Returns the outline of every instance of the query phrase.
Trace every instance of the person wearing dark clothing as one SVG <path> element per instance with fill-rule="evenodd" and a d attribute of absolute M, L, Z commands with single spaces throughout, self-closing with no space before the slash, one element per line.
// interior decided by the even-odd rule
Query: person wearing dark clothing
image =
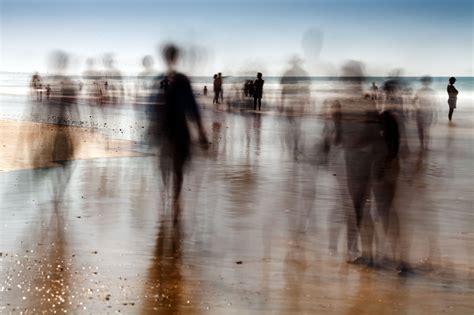
<path fill-rule="evenodd" d="M 454 86 L 455 81 L 456 83 L 456 78 L 452 76 L 449 80 L 449 83 L 447 87 L 447 92 L 449 97 L 448 102 L 449 108 L 449 112 L 448 116 L 450 122 L 451 121 L 454 110 L 456 107 L 458 91 Z"/>
<path fill-rule="evenodd" d="M 257 102 L 258 104 L 258 109 L 260 112 L 261 108 L 261 101 L 263 93 L 263 89 L 264 81 L 262 78 L 262 73 L 259 72 L 257 75 L 257 79 L 254 82 L 253 96 L 254 98 L 254 110 L 257 110 Z"/>
<path fill-rule="evenodd" d="M 222 84 L 222 80 L 216 73 L 213 78 L 214 78 L 213 85 L 214 95 L 213 104 L 219 104 L 219 99 L 221 92 Z"/>
<path fill-rule="evenodd" d="M 170 82 L 167 76 L 165 76 L 160 82 L 160 89 L 164 91 L 162 92 L 166 92 L 168 90 Z"/>
<path fill-rule="evenodd" d="M 191 138 L 189 122 L 193 122 L 197 128 L 201 145 L 207 149 L 208 141 L 201 120 L 200 112 L 191 87 L 191 83 L 187 76 L 174 71 L 174 66 L 177 60 L 179 51 L 177 47 L 170 45 L 164 48 L 163 56 L 168 66 L 168 71 L 167 76 L 168 84 L 166 89 L 161 89 L 155 97 L 158 108 L 155 119 L 155 141 L 160 150 L 160 165 L 165 189 L 168 184 L 169 173 L 173 174 L 173 210 L 175 223 L 179 220 L 181 208 L 180 199 L 185 166 L 191 157 Z M 161 77 L 156 79 L 162 82 Z"/>

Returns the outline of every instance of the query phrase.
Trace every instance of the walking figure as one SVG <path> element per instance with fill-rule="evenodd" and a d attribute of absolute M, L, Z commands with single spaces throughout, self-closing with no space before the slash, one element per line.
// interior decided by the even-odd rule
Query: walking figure
<path fill-rule="evenodd" d="M 172 174 L 173 186 L 172 206 L 175 224 L 179 221 L 181 209 L 181 193 L 185 167 L 191 158 L 191 135 L 189 122 L 193 122 L 197 128 L 199 139 L 201 146 L 207 149 L 208 143 L 207 137 L 202 124 L 200 112 L 191 87 L 191 83 L 187 76 L 174 70 L 179 54 L 178 48 L 173 45 L 167 45 L 163 51 L 163 57 L 168 68 L 166 76 L 157 78 L 158 83 L 166 80 L 167 84 L 160 89 L 155 99 L 158 107 L 154 121 L 155 125 L 154 134 L 157 136 L 155 140 L 160 150 L 160 167 L 165 188 L 166 190 L 169 185 L 169 175 Z"/>

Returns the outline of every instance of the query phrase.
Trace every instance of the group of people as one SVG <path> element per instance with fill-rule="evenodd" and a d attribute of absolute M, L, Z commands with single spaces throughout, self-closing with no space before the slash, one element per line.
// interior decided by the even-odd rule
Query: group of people
<path fill-rule="evenodd" d="M 342 172 L 346 175 L 338 180 L 340 190 L 346 190 L 351 203 L 351 207 L 342 207 L 334 213 L 342 217 L 347 229 L 347 248 L 350 263 L 373 265 L 375 252 L 383 249 L 381 245 L 391 241 L 394 254 L 398 258 L 400 272 L 410 270 L 404 251 L 396 250 L 401 234 L 397 210 L 394 204 L 400 174 L 403 170 L 403 160 L 407 153 L 407 120 L 401 81 L 398 77 L 387 78 L 380 91 L 374 82 L 370 94 L 366 94 L 363 84 L 365 77 L 362 63 L 351 61 L 342 67 L 343 75 L 347 78 L 344 82 L 345 93 L 327 101 L 324 108 L 325 119 L 318 161 L 319 166 L 327 164 L 331 151 L 345 160 L 336 172 Z M 158 150 L 158 161 L 165 190 L 172 186 L 172 206 L 175 222 L 179 222 L 181 214 L 181 195 L 185 169 L 191 158 L 192 126 L 196 129 L 200 146 L 205 150 L 210 146 L 189 77 L 175 70 L 181 51 L 172 44 L 163 48 L 162 55 L 167 67 L 165 73 L 153 77 L 147 97 L 149 103 L 153 104 L 154 110 L 147 112 L 149 124 L 147 141 L 150 146 Z M 296 143 L 300 141 L 301 117 L 291 110 L 297 94 L 302 104 L 309 102 L 310 96 L 308 80 L 294 84 L 292 74 L 300 71 L 295 65 L 282 79 L 282 112 L 286 113 L 292 136 L 290 140 Z M 60 108 L 56 123 L 60 125 L 76 111 L 77 88 L 75 83 L 64 75 L 69 60 L 64 53 L 57 53 L 55 66 L 56 74 L 53 78 L 58 95 L 55 99 Z M 422 88 L 417 91 L 413 100 L 421 152 L 427 152 L 429 141 L 429 128 L 434 118 L 434 112 L 430 77 L 421 77 Z M 254 101 L 254 110 L 261 110 L 264 81 L 260 72 L 254 81 L 247 81 L 244 90 Z M 367 200 L 372 193 L 375 199 L 375 209 L 382 226 L 382 243 L 373 241 L 376 235 L 376 220 L 367 205 Z M 220 72 L 214 76 L 214 103 L 218 104 L 223 98 L 223 78 Z M 451 121 L 458 93 L 454 86 L 455 78 L 450 78 L 448 88 L 450 112 L 448 117 Z M 68 143 L 62 147 L 63 155 L 55 160 L 70 160 L 75 148 Z M 56 134 L 57 141 L 68 142 L 70 137 L 67 131 L 62 130 Z M 87 77 L 96 82 L 98 76 L 90 72 Z M 32 81 L 37 86 L 41 80 L 37 74 Z M 396 230 L 389 238 L 389 226 Z M 294 150 L 296 156 L 299 149 L 297 144 Z M 332 241 L 338 237 L 329 237 Z M 361 247 L 357 246 L 360 238 Z M 330 247 L 337 246 L 331 242 Z"/>
<path fill-rule="evenodd" d="M 30 83 L 30 87 L 32 95 L 36 100 L 37 101 L 42 101 L 43 97 L 43 92 L 47 93 L 46 94 L 46 99 L 49 100 L 51 93 L 51 85 L 49 84 L 44 85 L 43 82 L 42 78 L 39 74 L 38 72 L 35 72 L 32 77 Z"/>

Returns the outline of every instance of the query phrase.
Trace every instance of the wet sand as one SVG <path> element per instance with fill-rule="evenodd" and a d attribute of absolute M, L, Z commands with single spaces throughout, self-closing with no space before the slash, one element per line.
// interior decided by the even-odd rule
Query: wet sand
<path fill-rule="evenodd" d="M 443 121 L 433 129 L 432 147 L 421 176 L 412 179 L 410 168 L 417 161 L 407 161 L 400 182 L 396 205 L 405 221 L 404 229 L 415 274 L 400 278 L 393 267 L 369 268 L 345 264 L 344 239 L 339 239 L 339 252 L 330 254 L 328 249 L 329 215 L 339 204 L 336 175 L 331 169 L 315 167 L 312 160 L 321 125 L 316 116 L 303 120 L 305 152 L 296 162 L 285 145 L 284 118 L 270 114 L 238 113 L 204 110 L 203 117 L 212 145 L 208 152 L 197 152 L 185 178 L 183 220 L 177 227 L 171 223 L 170 200 L 160 195 L 161 183 L 156 157 L 132 152 L 130 143 L 121 141 L 112 149 L 104 149 L 103 137 L 77 127 L 74 132 L 85 144 L 74 161 L 54 167 L 32 169 L 28 161 L 21 161 L 11 148 L 22 131 L 12 122 L 2 122 L 1 210 L 0 269 L 0 313 L 33 314 L 71 313 L 76 314 L 262 314 L 472 314 L 474 307 L 474 242 L 472 125 L 461 117 L 451 125 Z M 432 262 L 432 268 L 423 268 L 430 242 L 435 242 L 439 253 Z M 411 146 L 416 153 L 417 139 L 411 139 Z"/>

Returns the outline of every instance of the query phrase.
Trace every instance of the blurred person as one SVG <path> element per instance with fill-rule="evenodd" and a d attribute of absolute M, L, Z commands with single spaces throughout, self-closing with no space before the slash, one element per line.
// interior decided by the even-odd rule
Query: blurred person
<path fill-rule="evenodd" d="M 243 93 L 245 97 L 248 97 L 249 93 L 249 80 L 246 80 L 243 87 Z"/>
<path fill-rule="evenodd" d="M 400 70 L 396 69 L 384 83 L 382 90 L 383 96 L 381 112 L 389 111 L 393 117 L 397 120 L 400 136 L 400 155 L 405 158 L 409 153 L 408 140 L 406 132 L 405 123 L 407 116 L 407 110 L 406 99 L 404 93 L 406 91 L 400 78 Z"/>
<path fill-rule="evenodd" d="M 38 101 L 42 101 L 42 95 L 43 89 L 42 91 L 43 85 L 42 79 L 38 72 L 35 72 L 32 76 L 30 84 L 31 90 L 32 88 L 32 93 L 36 96 L 36 100 Z"/>
<path fill-rule="evenodd" d="M 115 61 L 112 53 L 106 53 L 103 58 L 103 63 L 105 70 L 103 76 L 104 84 L 104 95 L 103 99 L 105 104 L 114 106 L 118 106 L 123 102 L 124 98 L 124 89 L 122 77 L 121 72 L 115 68 Z"/>
<path fill-rule="evenodd" d="M 167 67 L 166 77 L 169 79 L 169 85 L 167 89 L 160 89 L 155 97 L 158 108 L 155 119 L 154 132 L 156 136 L 155 141 L 160 151 L 160 167 L 164 184 L 166 190 L 168 187 L 170 174 L 172 174 L 173 186 L 172 206 L 175 224 L 179 221 L 181 210 L 181 193 L 185 167 L 191 158 L 191 141 L 190 126 L 188 121 L 193 122 L 197 129 L 201 146 L 207 150 L 208 142 L 206 134 L 202 124 L 200 112 L 192 90 L 190 81 L 187 76 L 176 71 L 175 68 L 179 55 L 179 50 L 176 46 L 169 44 L 164 47 L 162 54 Z M 163 77 L 158 77 L 156 81 L 161 81 Z"/>
<path fill-rule="evenodd" d="M 448 82 L 447 91 L 449 98 L 448 97 L 449 112 L 448 117 L 450 122 L 452 119 L 453 114 L 455 107 L 456 109 L 457 101 L 457 96 L 459 92 L 458 91 L 454 86 L 456 79 L 455 77 L 450 77 Z"/>
<path fill-rule="evenodd" d="M 208 90 L 206 84 L 203 89 L 203 95 L 206 96 L 207 96 Z"/>
<path fill-rule="evenodd" d="M 101 76 L 100 72 L 95 69 L 95 60 L 89 57 L 86 61 L 86 70 L 84 71 L 82 76 L 85 83 L 85 93 L 86 103 L 89 107 L 90 116 L 89 114 L 90 122 L 91 126 L 98 125 L 99 120 L 103 117 L 102 108 L 96 106 L 100 106 L 102 102 L 102 97 L 104 92 L 101 83 Z"/>
<path fill-rule="evenodd" d="M 51 91 L 51 85 L 49 84 L 47 84 L 46 89 L 46 93 L 47 101 L 51 100 L 50 99 Z"/>
<path fill-rule="evenodd" d="M 325 166 L 329 169 L 336 181 L 337 186 L 335 198 L 336 202 L 335 207 L 330 210 L 328 218 L 329 224 L 329 251 L 331 255 L 336 254 L 338 246 L 338 239 L 346 227 L 346 241 L 348 262 L 359 256 L 358 248 L 353 243 L 352 239 L 357 238 L 357 227 L 355 221 L 355 215 L 352 210 L 351 203 L 351 198 L 348 192 L 346 169 L 344 159 L 344 151 L 341 144 L 341 133 L 335 131 L 340 127 L 342 114 L 341 107 L 339 102 L 333 102 L 328 100 L 323 104 L 322 115 L 324 119 L 324 124 L 322 134 L 322 140 L 319 147 L 319 152 L 317 158 L 317 163 L 318 167 Z"/>
<path fill-rule="evenodd" d="M 364 96 L 362 84 L 365 79 L 362 63 L 355 61 L 349 61 L 342 68 L 347 95 L 334 100 L 331 107 L 334 130 L 334 143 L 340 143 L 344 152 L 345 174 L 355 220 L 355 225 L 350 225 L 348 220 L 351 216 L 349 213 L 346 217 L 348 228 L 348 249 L 350 255 L 358 252 L 357 246 L 359 235 L 361 240 L 361 257 L 349 257 L 348 263 L 365 264 L 370 266 L 374 265 L 374 240 L 375 234 L 374 219 L 366 203 L 372 191 L 375 198 L 377 214 L 382 221 L 383 234 L 381 237 L 384 241 L 388 235 L 389 222 L 393 221 L 394 225 L 398 227 L 398 218 L 392 208 L 399 168 L 398 163 L 399 134 L 397 121 L 388 110 L 380 114 L 373 99 Z M 332 141 L 326 141 L 325 152 L 329 151 Z M 380 247 L 384 249 L 384 242 L 380 242 Z"/>
<path fill-rule="evenodd" d="M 430 137 L 430 127 L 435 119 L 436 111 L 436 102 L 435 93 L 430 86 L 432 82 L 432 78 L 428 76 L 424 76 L 420 79 L 422 86 L 416 93 L 413 102 L 415 106 L 415 110 L 416 120 L 418 132 L 418 136 L 420 143 L 421 151 L 424 151 L 428 149 Z"/>
<path fill-rule="evenodd" d="M 302 60 L 295 56 L 290 62 L 290 68 L 284 73 L 280 82 L 282 90 L 280 101 L 280 112 L 283 113 L 286 119 L 286 129 L 283 134 L 285 146 L 295 159 L 301 154 L 303 150 L 301 146 L 305 142 L 301 138 L 301 123 L 302 117 L 311 100 L 310 89 L 310 81 L 308 78 L 308 74 L 301 66 Z"/>
<path fill-rule="evenodd" d="M 249 80 L 248 87 L 248 96 L 252 98 L 253 98 L 254 92 L 254 84 L 253 80 Z"/>
<path fill-rule="evenodd" d="M 154 62 L 153 57 L 149 55 L 145 55 L 141 60 L 141 64 L 144 68 L 137 75 L 134 86 L 135 90 L 134 112 L 135 116 L 135 131 L 140 140 L 145 143 L 148 141 L 146 133 L 143 133 L 143 130 L 148 130 L 150 122 L 147 115 L 150 111 L 154 111 L 156 109 L 154 104 L 150 101 L 150 97 L 154 92 L 155 86 L 155 77 L 157 76 L 157 72 L 154 68 Z"/>
<path fill-rule="evenodd" d="M 141 104 L 146 103 L 149 98 L 150 94 L 152 91 L 154 80 L 157 74 L 153 66 L 154 62 L 152 56 L 147 55 L 142 58 L 142 62 L 143 70 L 137 75 L 136 90 L 136 103 Z"/>
<path fill-rule="evenodd" d="M 257 78 L 254 82 L 254 89 L 253 93 L 254 101 L 254 110 L 257 110 L 257 102 L 258 104 L 258 109 L 260 112 L 261 108 L 261 101 L 263 94 L 263 89 L 264 81 L 262 78 L 262 73 L 258 72 L 257 74 Z"/>
<path fill-rule="evenodd" d="M 310 73 L 317 73 L 322 76 L 336 76 L 337 72 L 336 67 L 326 60 L 321 59 L 321 53 L 323 49 L 324 43 L 324 34 L 322 30 L 316 27 L 311 27 L 304 32 L 301 39 L 301 47 L 303 52 L 303 56 L 306 61 L 307 67 Z"/>
<path fill-rule="evenodd" d="M 220 71 L 218 74 L 219 83 L 220 87 L 219 91 L 220 89 L 219 97 L 221 101 L 222 104 L 224 100 L 223 83 L 223 79 L 222 74 Z"/>
<path fill-rule="evenodd" d="M 75 148 L 75 143 L 71 129 L 71 125 L 76 121 L 81 121 L 77 107 L 77 93 L 78 87 L 76 82 L 66 75 L 69 63 L 69 57 L 64 51 L 55 51 L 49 55 L 48 73 L 53 73 L 48 78 L 50 94 L 48 103 L 44 106 L 35 106 L 31 108 L 32 116 L 40 122 L 47 122 L 35 125 L 36 130 L 31 135 L 32 139 L 25 140 L 27 133 L 21 136 L 18 142 L 20 146 L 21 154 L 29 154 L 28 158 L 31 162 L 32 168 L 36 168 L 48 166 L 60 166 L 59 170 L 52 168 L 38 173 L 42 178 L 48 178 L 52 181 L 55 192 L 55 197 L 61 195 L 70 177 L 71 169 L 68 162 L 74 158 Z M 32 147 L 26 147 L 28 143 L 32 143 Z"/>
<path fill-rule="evenodd" d="M 214 78 L 213 85 L 214 95 L 213 104 L 219 104 L 219 102 L 220 90 L 222 86 L 222 82 L 218 75 L 216 73 L 213 78 Z"/>
<path fill-rule="evenodd" d="M 75 146 L 72 137 L 71 130 L 71 124 L 75 121 L 80 120 L 77 104 L 78 84 L 65 75 L 69 64 L 69 57 L 65 52 L 57 51 L 52 54 L 51 58 L 53 73 L 51 79 L 51 83 L 53 87 L 53 92 L 48 109 L 53 112 L 49 116 L 54 119 L 54 123 L 56 124 L 55 133 L 53 136 L 53 144 L 52 161 L 60 163 L 70 160 L 74 157 Z"/>
<path fill-rule="evenodd" d="M 378 99 L 379 89 L 374 81 L 373 83 L 372 81 L 372 85 L 370 89 L 371 95 L 372 100 L 376 100 Z"/>

